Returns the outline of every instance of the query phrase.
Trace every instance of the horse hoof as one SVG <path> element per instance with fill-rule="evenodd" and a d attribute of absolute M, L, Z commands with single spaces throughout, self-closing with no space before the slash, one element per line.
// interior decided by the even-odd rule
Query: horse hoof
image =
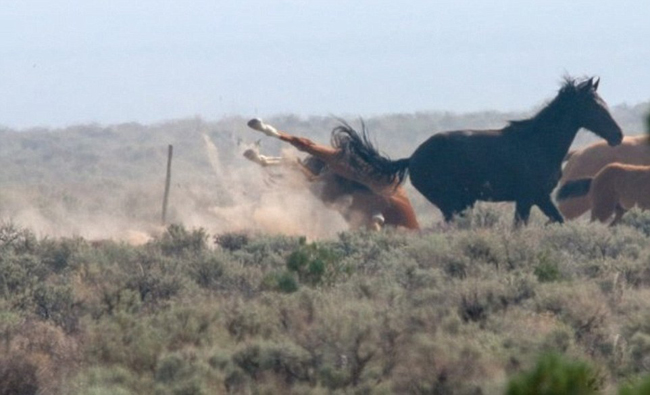
<path fill-rule="evenodd" d="M 253 118 L 248 121 L 247 126 L 255 130 L 261 131 L 262 129 L 263 122 L 261 119 L 257 118 Z"/>
<path fill-rule="evenodd" d="M 248 150 L 244 151 L 243 156 L 248 159 L 255 162 L 259 162 L 259 156 L 258 152 L 253 149 L 246 149 Z"/>
<path fill-rule="evenodd" d="M 372 216 L 372 222 L 380 226 L 384 225 L 385 221 L 385 220 L 384 216 L 380 213 L 379 213 Z"/>
<path fill-rule="evenodd" d="M 271 137 L 281 137 L 277 130 L 273 127 L 269 125 L 264 123 L 261 119 L 257 118 L 252 118 L 254 119 L 249 120 L 247 124 L 249 127 L 257 131 L 259 131 Z"/>

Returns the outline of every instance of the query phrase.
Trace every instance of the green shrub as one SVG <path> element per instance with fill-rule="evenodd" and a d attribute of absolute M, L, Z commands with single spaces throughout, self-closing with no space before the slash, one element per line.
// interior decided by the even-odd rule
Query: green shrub
<path fill-rule="evenodd" d="M 185 395 L 195 395 L 208 394 L 203 389 L 201 376 L 203 375 L 206 366 L 201 366 L 201 362 L 193 355 L 189 355 L 182 353 L 171 353 L 160 358 L 154 374 L 154 379 L 157 385 L 156 394 Z"/>
<path fill-rule="evenodd" d="M 274 314 L 275 313 L 270 307 L 253 303 L 245 303 L 240 300 L 238 300 L 227 307 L 223 312 L 223 325 L 227 332 L 238 342 L 254 338 L 260 336 L 267 339 L 271 334 L 275 333 L 278 319 Z"/>
<path fill-rule="evenodd" d="M 575 339 L 590 355 L 612 357 L 613 341 L 610 330 L 607 325 L 608 317 L 607 299 L 600 289 L 592 282 L 566 287 L 559 283 L 548 283 L 538 288 L 538 295 L 535 300 L 539 312 L 551 312 L 563 322 L 573 329 Z"/>
<path fill-rule="evenodd" d="M 72 288 L 68 285 L 51 285 L 46 283 L 42 283 L 37 286 L 33 294 L 33 300 L 35 307 L 35 313 L 42 318 L 46 320 L 50 320 L 67 331 L 70 332 L 76 329 L 78 324 L 79 316 L 78 306 L 74 299 Z"/>
<path fill-rule="evenodd" d="M 186 230 L 182 225 L 172 224 L 167 229 L 165 233 L 159 238 L 155 240 L 153 244 L 158 246 L 165 255 L 180 256 L 187 254 L 195 254 L 207 249 L 207 234 L 205 230 L 201 228 L 190 231 Z"/>
<path fill-rule="evenodd" d="M 331 284 L 341 276 L 349 271 L 347 266 L 343 265 L 339 256 L 333 249 L 315 242 L 316 243 L 306 244 L 301 246 L 290 254 L 287 258 L 286 263 L 287 270 L 297 274 L 300 282 L 312 285 Z"/>
<path fill-rule="evenodd" d="M 632 335 L 629 341 L 629 347 L 630 355 L 632 359 L 635 372 L 638 373 L 646 371 L 650 366 L 650 333 L 643 332 L 639 331 Z"/>
<path fill-rule="evenodd" d="M 497 268 L 504 263 L 505 259 L 501 246 L 501 241 L 496 234 L 476 231 L 467 234 L 466 237 L 462 238 L 458 244 L 457 249 L 463 252 L 466 257 L 474 264 L 479 263 L 484 263 L 493 265 Z"/>
<path fill-rule="evenodd" d="M 553 282 L 558 281 L 562 279 L 562 275 L 560 271 L 558 263 L 548 258 L 548 254 L 540 254 L 539 263 L 535 266 L 534 270 L 534 274 L 537 278 L 539 282 Z"/>
<path fill-rule="evenodd" d="M 257 378 L 262 373 L 266 371 L 272 372 L 280 376 L 285 382 L 290 383 L 302 381 L 308 383 L 311 379 L 311 373 L 313 370 L 313 363 L 312 358 L 308 352 L 300 347 L 290 342 L 285 343 L 257 342 L 250 344 L 233 354 L 232 359 L 236 365 L 253 378 Z"/>
<path fill-rule="evenodd" d="M 146 383 L 146 380 L 142 380 L 132 372 L 120 366 L 96 366 L 79 372 L 69 385 L 66 392 L 73 395 L 135 395 L 150 392 L 151 386 Z"/>
<path fill-rule="evenodd" d="M 193 346 L 198 347 L 211 344 L 215 330 L 218 324 L 219 312 L 214 310 L 202 303 L 198 303 L 193 300 L 187 300 L 174 303 L 169 308 L 162 311 L 153 318 L 151 325 L 155 325 L 165 336 L 167 349 L 172 350 L 178 350 Z"/>
<path fill-rule="evenodd" d="M 456 291 L 459 295 L 457 302 L 458 316 L 467 322 L 477 322 L 482 324 L 491 316 L 498 314 L 506 309 L 522 304 L 523 302 L 536 296 L 534 280 L 525 276 L 512 274 L 499 279 L 486 279 L 480 282 L 472 283 L 466 283 L 458 286 Z"/>
<path fill-rule="evenodd" d="M 70 239 L 53 240 L 49 239 L 42 240 L 39 244 L 39 254 L 45 265 L 49 267 L 55 272 L 60 272 L 66 269 L 70 266 L 76 264 L 75 257 L 86 244 L 84 240 L 79 238 L 74 238 Z"/>
<path fill-rule="evenodd" d="M 473 208 L 465 210 L 461 215 L 457 215 L 454 219 L 454 226 L 459 229 L 493 228 L 503 223 L 503 218 L 501 210 L 494 205 L 486 204 L 477 204 Z M 507 224 L 508 227 L 511 224 Z"/>
<path fill-rule="evenodd" d="M 545 250 L 563 253 L 581 261 L 587 261 L 609 258 L 615 259 L 624 258 L 638 258 L 640 250 L 646 246 L 648 239 L 638 232 L 631 232 L 629 228 L 621 227 L 613 229 L 597 224 L 587 225 L 583 222 L 575 221 L 558 226 L 554 226 L 552 231 L 544 232 L 540 244 Z"/>
<path fill-rule="evenodd" d="M 30 254 L 16 254 L 12 252 L 0 253 L 0 296 L 9 299 L 18 299 L 31 292 L 37 285 L 48 277 L 49 271 L 42 263 L 38 256 Z M 25 302 L 20 302 L 19 305 L 25 305 Z"/>
<path fill-rule="evenodd" d="M 636 208 L 631 210 L 622 217 L 621 224 L 624 225 L 629 226 L 638 230 L 647 236 L 650 236 L 650 211 L 642 211 Z"/>
<path fill-rule="evenodd" d="M 252 239 L 240 249 L 232 252 L 232 256 L 238 261 L 246 266 L 279 268 L 286 264 L 286 256 L 301 245 L 301 238 L 280 235 L 261 235 Z"/>
<path fill-rule="evenodd" d="M 223 256 L 217 255 L 210 253 L 201 253 L 189 262 L 190 275 L 197 284 L 202 288 L 215 289 L 219 289 L 221 285 L 221 280 L 224 274 L 224 267 L 226 260 Z"/>
<path fill-rule="evenodd" d="M 141 374 L 155 371 L 159 355 L 167 345 L 164 330 L 153 321 L 151 317 L 139 317 L 122 312 L 113 316 L 105 316 L 98 320 L 86 324 L 85 340 L 88 344 L 84 349 L 85 357 L 88 362 L 97 365 L 113 365 L 123 366 L 135 374 Z"/>
<path fill-rule="evenodd" d="M 32 252 L 36 250 L 38 243 L 36 236 L 32 232 L 27 229 L 23 229 L 10 222 L 2 222 L 0 225 L 0 252 L 4 253 L 11 251 L 22 254 Z"/>
<path fill-rule="evenodd" d="M 630 383 L 622 385 L 619 391 L 618 395 L 645 395 L 650 394 L 650 376 L 647 376 L 634 383 Z"/>
<path fill-rule="evenodd" d="M 231 252 L 240 250 L 250 243 L 250 237 L 247 233 L 237 232 L 229 232 L 214 236 L 214 242 L 222 248 L 226 250 Z"/>
<path fill-rule="evenodd" d="M 533 369 L 527 372 L 523 372 L 509 380 L 506 395 L 578 395 L 597 394 L 602 386 L 602 380 L 594 369 L 589 364 L 579 361 L 571 361 L 558 354 L 551 353 L 542 355 Z"/>
<path fill-rule="evenodd" d="M 128 269 L 133 272 L 126 281 L 126 287 L 138 292 L 142 301 L 154 304 L 167 300 L 178 294 L 181 290 L 187 286 L 187 279 L 183 274 L 181 264 L 177 258 L 162 256 L 154 253 L 148 254 L 142 253 L 138 255 L 137 261 L 130 263 L 134 266 Z"/>
<path fill-rule="evenodd" d="M 287 272 L 282 272 L 278 278 L 277 282 L 277 286 L 279 290 L 286 293 L 290 293 L 294 292 L 298 290 L 298 283 L 295 278 L 291 273 Z"/>
<path fill-rule="evenodd" d="M 395 370 L 393 377 L 393 393 L 426 394 L 449 394 L 470 395 L 483 393 L 481 387 L 477 382 L 484 376 L 489 363 L 485 355 L 472 345 L 470 339 L 456 339 L 452 337 L 430 336 L 420 334 L 412 339 L 414 343 L 401 357 L 405 359 Z"/>

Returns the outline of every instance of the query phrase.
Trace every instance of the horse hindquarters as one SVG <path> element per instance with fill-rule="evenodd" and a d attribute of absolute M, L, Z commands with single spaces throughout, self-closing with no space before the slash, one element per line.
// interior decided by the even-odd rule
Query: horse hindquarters
<path fill-rule="evenodd" d="M 460 183 L 462 178 L 458 175 L 458 169 L 454 167 L 458 159 L 449 154 L 452 145 L 444 138 L 444 133 L 433 136 L 418 147 L 410 159 L 409 166 L 409 175 L 412 185 L 430 202 L 440 209 L 446 222 L 452 221 L 453 216 L 473 206 L 477 199 L 466 185 Z"/>

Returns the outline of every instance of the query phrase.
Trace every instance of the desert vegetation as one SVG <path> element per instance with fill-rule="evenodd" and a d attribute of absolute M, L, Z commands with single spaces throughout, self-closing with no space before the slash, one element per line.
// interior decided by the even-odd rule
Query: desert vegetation
<path fill-rule="evenodd" d="M 271 178 L 241 158 L 241 146 L 257 138 L 246 134 L 245 119 L 234 117 L 214 122 L 192 119 L 149 125 L 79 126 L 58 130 L 2 130 L 0 193 L 0 394 L 352 394 L 524 394 L 536 387 L 542 393 L 643 394 L 650 382 L 650 213 L 632 210 L 615 229 L 580 220 L 561 225 L 546 225 L 541 213 L 534 211 L 529 226 L 514 231 L 510 204 L 481 204 L 449 225 L 442 225 L 436 209 L 412 193 L 424 230 L 418 234 L 387 229 L 378 233 L 348 232 L 343 223 L 280 175 Z M 381 148 L 397 159 L 432 132 L 454 128 L 498 126 L 519 114 L 486 113 L 463 115 L 433 113 L 375 117 L 365 120 Z M 270 120 L 278 126 L 323 142 L 336 121 L 330 118 L 283 116 Z M 175 146 L 170 225 L 159 226 L 167 143 Z M 646 106 L 614 108 L 614 113 L 624 129 L 642 133 Z M 580 134 L 582 144 L 591 136 Z"/>
<path fill-rule="evenodd" d="M 582 393 L 615 393 L 620 385 L 634 391 L 648 373 L 650 354 L 650 214 L 634 212 L 616 229 L 581 222 L 546 226 L 539 215 L 528 228 L 513 231 L 510 212 L 503 207 L 482 205 L 453 225 L 416 234 L 403 232 L 341 233 L 334 239 L 309 241 L 303 237 L 233 232 L 210 237 L 204 230 L 173 225 L 143 246 L 114 241 L 90 242 L 82 238 L 42 238 L 6 222 L 0 229 L 0 330 L 3 352 L 0 360 L 1 393 L 64 394 L 360 393 L 480 394 L 528 393 L 521 385 L 534 385 L 546 371 L 568 372 Z"/>

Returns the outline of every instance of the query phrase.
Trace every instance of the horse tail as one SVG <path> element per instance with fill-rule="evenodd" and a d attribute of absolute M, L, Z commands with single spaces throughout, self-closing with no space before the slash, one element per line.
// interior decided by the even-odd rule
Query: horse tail
<path fill-rule="evenodd" d="M 392 160 L 386 155 L 379 152 L 379 151 L 370 140 L 365 124 L 361 120 L 362 131 L 359 133 L 343 120 L 339 120 L 341 124 L 333 129 L 331 137 L 331 145 L 341 151 L 339 155 L 343 158 L 349 161 L 350 165 L 360 172 L 371 178 L 385 179 L 390 183 L 397 181 L 396 185 L 402 184 L 408 173 L 408 169 L 409 159 Z"/>
<path fill-rule="evenodd" d="M 409 164 L 410 162 L 410 158 L 404 158 L 402 159 L 391 161 L 389 172 L 395 175 L 395 177 L 401 184 L 408 175 Z"/>
<path fill-rule="evenodd" d="M 556 199 L 559 201 L 565 200 L 571 198 L 583 196 L 589 193 L 593 179 L 594 178 L 584 178 L 567 182 L 559 189 L 556 195 Z"/>

